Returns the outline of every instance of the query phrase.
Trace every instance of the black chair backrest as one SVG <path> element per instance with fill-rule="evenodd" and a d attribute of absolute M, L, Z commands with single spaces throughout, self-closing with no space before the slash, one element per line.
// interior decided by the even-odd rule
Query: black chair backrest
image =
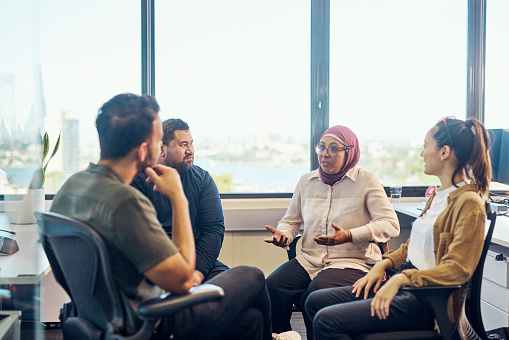
<path fill-rule="evenodd" d="M 50 212 L 41 213 L 42 220 L 41 227 L 42 244 L 47 256 L 57 281 L 69 295 L 77 310 L 78 316 L 91 322 L 103 330 L 121 331 L 123 326 L 123 310 L 117 288 L 113 279 L 107 250 L 101 238 L 92 228 L 81 222 L 63 215 Z"/>
<path fill-rule="evenodd" d="M 470 282 L 469 295 L 465 303 L 465 308 L 467 311 L 467 315 L 471 325 L 478 335 L 486 339 L 486 333 L 483 324 L 481 314 L 481 289 L 483 274 L 485 260 L 490 246 L 496 220 L 496 212 L 492 212 L 490 204 L 486 202 L 485 205 L 487 217 L 490 221 L 490 225 L 486 234 L 482 253 L 475 271 Z"/>

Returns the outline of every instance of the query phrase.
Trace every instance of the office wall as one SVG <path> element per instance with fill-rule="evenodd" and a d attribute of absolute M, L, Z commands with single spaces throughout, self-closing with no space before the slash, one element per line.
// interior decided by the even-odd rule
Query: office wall
<path fill-rule="evenodd" d="M 290 202 L 290 199 L 223 199 L 222 202 L 225 219 L 225 236 L 222 249 L 219 258 L 220 261 L 231 267 L 241 265 L 246 265 L 258 267 L 264 272 L 266 276 L 283 263 L 288 260 L 286 250 L 264 242 L 263 239 L 271 236 L 270 232 L 266 231 L 265 225 L 270 225 L 276 227 L 278 222 L 283 217 Z"/>

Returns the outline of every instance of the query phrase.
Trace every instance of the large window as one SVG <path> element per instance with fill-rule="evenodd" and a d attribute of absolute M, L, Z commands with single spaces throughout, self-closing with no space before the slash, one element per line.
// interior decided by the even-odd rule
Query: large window
<path fill-rule="evenodd" d="M 181 117 L 190 124 L 196 147 L 196 164 L 211 172 L 222 192 L 291 192 L 302 174 L 309 171 L 310 133 L 317 122 L 310 119 L 310 90 L 311 2 L 307 0 L 248 1 L 230 0 L 203 0 L 197 1 L 155 0 L 155 94 L 161 106 L 161 118 Z M 377 174 L 384 185 L 434 185 L 435 179 L 423 175 L 420 153 L 424 134 L 439 119 L 450 114 L 464 119 L 466 109 L 468 2 L 461 0 L 442 1 L 434 0 L 360 0 L 356 1 L 330 1 L 330 72 L 326 74 L 329 86 L 318 90 L 328 96 L 330 125 L 340 124 L 348 126 L 358 135 L 362 153 L 360 166 Z M 99 148 L 94 122 L 99 106 L 114 95 L 123 92 L 141 93 L 141 1 L 123 0 L 72 2 L 61 0 L 1 3 L 1 31 L 2 53 L 0 57 L 0 100 L 2 145 L 10 154 L 3 153 L 3 162 L 16 160 L 32 170 L 37 157 L 27 153 L 37 151 L 34 140 L 20 143 L 15 153 L 4 139 L 26 129 L 48 131 L 52 144 L 62 132 L 61 148 L 50 164 L 45 185 L 47 194 L 55 192 L 67 176 L 98 160 Z M 509 13 L 507 0 L 490 0 L 487 7 L 485 119 L 487 128 L 509 128 L 507 110 L 509 98 L 509 52 L 505 39 L 509 28 L 505 19 Z M 13 177 L 1 171 L 2 194 L 26 187 L 31 175 L 22 175 L 24 183 L 13 184 Z"/>
<path fill-rule="evenodd" d="M 490 0 L 487 5 L 486 26 L 486 56 L 485 109 L 485 124 L 488 129 L 509 129 L 509 46 L 506 42 L 509 32 L 509 23 L 506 21 L 509 16 L 509 2 L 504 0 Z M 495 179 L 505 183 L 492 183 L 491 188 L 496 189 L 509 190 L 509 186 L 507 182 L 507 175 L 500 173 L 509 171 L 507 168 L 507 155 L 503 155 L 504 150 L 501 149 L 497 159 L 497 146 L 494 149 L 495 160 L 494 165 L 498 162 L 499 166 L 495 171 Z M 500 141 L 492 141 L 493 144 L 500 143 Z"/>
<path fill-rule="evenodd" d="M 161 106 L 162 119 L 178 117 L 188 122 L 195 142 L 195 163 L 212 173 L 221 192 L 283 192 L 292 191 L 300 176 L 309 170 L 309 155 L 310 13 L 310 0 L 246 1 L 228 0 L 189 2 L 173 0 L 155 3 L 156 78 L 156 96 Z"/>
<path fill-rule="evenodd" d="M 140 2 L 133 0 L 98 0 L 71 2 L 63 0 L 48 0 L 41 2 L 41 38 L 40 43 L 42 54 L 42 87 L 46 109 L 45 129 L 49 132 L 50 141 L 55 141 L 60 131 L 62 132 L 61 148 L 51 162 L 45 186 L 47 194 L 56 192 L 65 179 L 71 174 L 87 167 L 89 162 L 97 162 L 99 155 L 98 139 L 95 124 L 95 119 L 99 106 L 114 95 L 125 92 L 140 93 L 141 73 L 141 35 Z"/>
<path fill-rule="evenodd" d="M 44 96 L 41 80 L 41 67 L 38 28 L 39 11 L 35 2 L 10 2 L 2 1 L 0 11 L 0 84 L 0 194 L 24 194 L 39 167 L 40 133 L 43 126 L 44 110 Z"/>
<path fill-rule="evenodd" d="M 436 178 L 424 175 L 420 154 L 426 132 L 442 117 L 452 115 L 464 120 L 466 109 L 466 84 L 467 8 L 465 0 L 445 1 L 417 1 L 397 0 L 391 1 L 359 0 L 355 1 L 331 1 L 330 12 L 330 125 L 347 125 L 357 134 L 361 148 L 360 166 L 377 174 L 384 185 L 421 185 L 436 184 Z"/>
<path fill-rule="evenodd" d="M 485 123 L 487 128 L 500 128 L 509 129 L 509 45 L 507 41 L 509 34 L 509 23 L 507 19 L 509 16 L 509 2 L 505 0 L 489 0 L 487 7 L 487 12 L 486 29 L 487 33 L 486 42 L 486 80 L 485 103 Z"/>

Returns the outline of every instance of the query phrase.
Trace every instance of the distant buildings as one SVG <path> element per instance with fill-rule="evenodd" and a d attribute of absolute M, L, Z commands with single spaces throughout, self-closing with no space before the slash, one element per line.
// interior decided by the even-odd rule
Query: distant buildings
<path fill-rule="evenodd" d="M 72 118 L 69 112 L 61 112 L 58 116 L 46 117 L 45 122 L 45 128 L 49 135 L 50 139 L 50 144 L 53 145 L 56 141 L 60 132 L 61 134 L 60 148 L 48 167 L 48 171 L 62 172 L 66 177 L 79 171 L 79 158 L 80 154 L 79 143 L 79 122 L 77 118 Z"/>
<path fill-rule="evenodd" d="M 62 133 L 61 148 L 63 159 L 63 171 L 65 175 L 71 175 L 79 171 L 79 123 L 78 119 L 72 118 L 70 116 L 67 112 L 61 113 L 62 121 Z"/>

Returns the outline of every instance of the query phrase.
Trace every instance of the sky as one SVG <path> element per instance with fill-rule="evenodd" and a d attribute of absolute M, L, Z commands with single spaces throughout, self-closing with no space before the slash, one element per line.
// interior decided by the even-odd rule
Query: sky
<path fill-rule="evenodd" d="M 156 93 L 163 118 L 180 117 L 189 122 L 195 135 L 202 139 L 217 138 L 221 133 L 232 138 L 243 138 L 250 135 L 271 134 L 307 142 L 309 138 L 310 0 L 252 1 L 241 0 L 191 1 L 156 1 Z M 440 118 L 449 114 L 463 119 L 466 105 L 466 0 L 438 1 L 333 1 L 331 7 L 330 123 L 350 126 L 363 140 L 392 139 L 401 140 L 422 139 L 426 130 Z M 136 0 L 80 1 L 52 0 L 34 0 L 16 1 L 0 0 L 0 42 L 16 53 L 1 54 L 0 72 L 16 72 L 16 117 L 22 125 L 28 118 L 30 102 L 25 99 L 33 96 L 34 66 L 40 63 L 46 114 L 51 115 L 66 111 L 80 120 L 80 140 L 96 141 L 94 122 L 98 107 L 118 92 L 141 92 L 141 64 L 140 2 Z M 509 1 L 491 0 L 488 4 L 486 90 L 486 127 L 509 128 L 509 62 L 508 25 Z M 419 115 L 419 124 L 415 124 L 415 115 Z"/>

